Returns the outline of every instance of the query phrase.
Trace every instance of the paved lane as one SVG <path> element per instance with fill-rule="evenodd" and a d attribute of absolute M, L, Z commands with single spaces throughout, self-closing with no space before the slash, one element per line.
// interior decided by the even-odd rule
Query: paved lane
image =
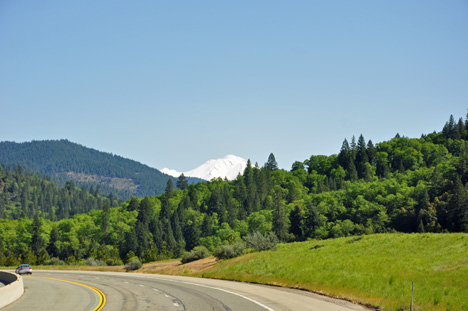
<path fill-rule="evenodd" d="M 77 284 L 56 280 L 37 278 L 38 272 L 33 276 L 23 276 L 23 280 L 25 291 L 22 297 L 13 303 L 0 310 L 5 311 L 11 311 L 15 310 L 28 311 L 42 311 L 65 310 L 75 311 L 88 310 L 94 310 L 99 305 L 100 299 L 99 294 L 90 288 Z"/>
<path fill-rule="evenodd" d="M 64 279 L 93 286 L 105 293 L 106 303 L 103 309 L 109 311 L 126 310 L 130 311 L 141 310 L 199 311 L 205 310 L 224 311 L 289 311 L 304 310 L 337 311 L 364 310 L 360 307 L 339 301 L 334 301 L 308 293 L 265 286 L 217 280 L 131 273 L 56 271 L 35 271 L 35 276 Z M 92 310 L 99 304 L 99 295 L 85 287 L 47 279 L 39 279 L 24 277 L 26 294 L 18 301 L 1 311 L 19 310 Z M 28 305 L 39 297 L 44 300 L 43 304 L 50 307 L 39 309 L 33 302 L 34 309 L 28 309 Z"/>

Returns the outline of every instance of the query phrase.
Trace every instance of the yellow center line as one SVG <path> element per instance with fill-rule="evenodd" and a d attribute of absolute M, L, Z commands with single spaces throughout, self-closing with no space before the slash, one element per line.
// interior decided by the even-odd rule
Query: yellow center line
<path fill-rule="evenodd" d="M 81 283 L 76 282 L 72 281 L 54 278 L 45 277 L 31 276 L 33 278 L 40 278 L 53 280 L 66 282 L 71 283 L 82 286 L 87 287 L 95 291 L 99 296 L 100 300 L 98 306 L 92 311 L 101 311 L 104 306 L 106 302 L 106 297 L 104 293 L 100 290 L 99 289 L 92 286 Z"/>

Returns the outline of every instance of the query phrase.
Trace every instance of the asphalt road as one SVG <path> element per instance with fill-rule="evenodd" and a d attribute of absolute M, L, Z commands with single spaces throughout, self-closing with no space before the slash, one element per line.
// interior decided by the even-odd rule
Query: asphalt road
<path fill-rule="evenodd" d="M 57 271 L 35 271 L 32 277 L 24 275 L 25 294 L 17 301 L 0 311 L 20 310 L 24 311 L 85 310 L 95 310 L 103 299 L 95 289 L 102 291 L 105 296 L 105 304 L 102 310 L 110 311 L 119 310 L 126 310 L 131 311 L 140 310 L 201 311 L 205 310 L 224 311 L 296 311 L 300 310 L 335 311 L 364 310 L 363 308 L 349 303 L 320 296 L 302 291 L 291 290 L 274 287 L 217 280 L 182 277 L 131 273 L 91 272 Z M 71 283 L 65 281 L 77 282 Z"/>

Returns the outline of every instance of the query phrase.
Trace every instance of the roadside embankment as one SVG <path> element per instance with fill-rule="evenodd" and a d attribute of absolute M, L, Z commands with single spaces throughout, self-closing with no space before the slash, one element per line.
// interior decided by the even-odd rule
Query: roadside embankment
<path fill-rule="evenodd" d="M 0 281 L 6 285 L 0 288 L 0 308 L 1 308 L 15 301 L 22 296 L 24 292 L 24 288 L 23 281 L 22 277 L 13 273 L 6 272 L 0 271 Z"/>

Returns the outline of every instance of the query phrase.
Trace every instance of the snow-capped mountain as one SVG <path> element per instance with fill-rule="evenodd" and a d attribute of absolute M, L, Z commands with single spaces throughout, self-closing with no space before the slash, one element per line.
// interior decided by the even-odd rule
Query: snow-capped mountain
<path fill-rule="evenodd" d="M 247 160 L 237 156 L 233 155 L 228 155 L 224 157 L 219 159 L 213 159 L 209 160 L 201 165 L 192 170 L 184 172 L 178 172 L 178 171 L 166 168 L 160 170 L 161 172 L 175 177 L 179 177 L 183 173 L 187 177 L 195 177 L 200 178 L 206 180 L 210 180 L 214 178 L 226 178 L 231 181 L 237 177 L 239 173 L 242 174 L 244 170 L 247 165 Z"/>

